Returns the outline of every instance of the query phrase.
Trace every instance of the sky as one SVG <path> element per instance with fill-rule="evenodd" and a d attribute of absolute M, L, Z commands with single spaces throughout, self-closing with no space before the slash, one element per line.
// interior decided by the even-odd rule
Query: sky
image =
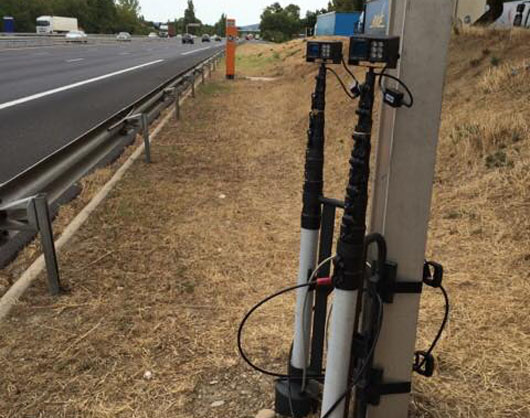
<path fill-rule="evenodd" d="M 237 26 L 242 26 L 252 24 L 260 23 L 260 16 L 264 8 L 277 1 L 284 7 L 290 4 L 297 4 L 301 9 L 301 15 L 304 16 L 307 10 L 314 10 L 326 7 L 328 3 L 328 0 L 246 0 L 194 0 L 196 16 L 204 23 L 209 24 L 213 24 L 218 21 L 222 13 L 226 13 L 229 18 L 235 18 Z M 147 20 L 156 21 L 168 21 L 182 16 L 187 5 L 187 0 L 140 0 L 142 13 Z"/>

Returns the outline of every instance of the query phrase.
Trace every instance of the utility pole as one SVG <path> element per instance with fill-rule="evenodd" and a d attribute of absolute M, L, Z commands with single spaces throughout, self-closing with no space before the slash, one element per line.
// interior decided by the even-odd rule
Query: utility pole
<path fill-rule="evenodd" d="M 401 58 L 395 75 L 414 89 L 415 107 L 405 110 L 382 106 L 373 195 L 372 215 L 369 231 L 384 234 L 388 250 L 388 259 L 397 263 L 397 282 L 421 282 L 424 260 L 442 102 L 453 9 L 450 0 L 390 0 L 390 15 L 387 34 L 401 36 L 402 42 Z M 415 345 L 420 294 L 395 294 L 394 303 L 384 305 L 384 320 L 374 357 L 374 366 L 383 370 L 383 383 L 410 382 Z M 379 405 L 368 405 L 367 418 L 407 418 L 410 394 L 396 394 L 381 397 Z M 365 26 L 370 31 L 370 21 Z"/>

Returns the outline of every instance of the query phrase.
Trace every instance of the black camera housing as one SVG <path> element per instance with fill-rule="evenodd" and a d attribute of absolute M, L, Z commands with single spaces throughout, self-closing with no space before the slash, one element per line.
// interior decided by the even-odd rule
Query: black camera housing
<path fill-rule="evenodd" d="M 330 62 L 334 64 L 340 64 L 343 58 L 342 50 L 343 46 L 342 42 L 334 41 L 307 41 L 306 58 L 306 62 L 313 62 L 320 61 L 325 63 Z"/>
<path fill-rule="evenodd" d="M 364 34 L 360 35 L 355 35 L 350 38 L 349 54 L 348 61 L 349 65 L 360 65 L 360 63 L 365 62 L 372 64 L 383 64 L 390 69 L 396 68 L 399 57 L 400 38 L 396 36 L 376 35 L 371 35 Z"/>

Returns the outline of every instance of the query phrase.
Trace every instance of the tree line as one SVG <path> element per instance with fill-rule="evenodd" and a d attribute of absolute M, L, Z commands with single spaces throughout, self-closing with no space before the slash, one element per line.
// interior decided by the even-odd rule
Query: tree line
<path fill-rule="evenodd" d="M 195 7 L 192 0 L 187 0 L 187 7 L 184 12 L 184 16 L 175 20 L 176 33 L 186 33 L 187 29 L 191 33 L 197 35 L 206 33 L 211 35 L 216 34 L 223 37 L 225 34 L 226 21 L 227 17 L 225 14 L 222 14 L 219 20 L 213 25 L 205 24 L 195 15 Z M 189 23 L 194 24 L 199 24 L 199 27 L 188 27 Z"/>
<path fill-rule="evenodd" d="M 277 2 L 265 8 L 261 16 L 260 29 L 262 38 L 266 40 L 277 42 L 284 42 L 291 39 L 301 33 L 305 33 L 306 28 L 313 28 L 317 20 L 317 15 L 333 11 L 342 12 L 360 11 L 363 8 L 364 0 L 333 0 L 328 3 L 328 7 L 313 11 L 307 11 L 306 15 L 303 19 L 300 14 L 300 7 L 293 4 L 283 7 Z"/>
<path fill-rule="evenodd" d="M 76 17 L 80 28 L 89 33 L 113 33 L 125 31 L 135 34 L 145 34 L 149 32 L 152 26 L 140 14 L 139 0 L 7 0 L 0 0 L 0 16 L 12 16 L 15 21 L 15 28 L 17 32 L 35 32 L 36 18 L 43 15 L 52 15 L 70 17 Z"/>

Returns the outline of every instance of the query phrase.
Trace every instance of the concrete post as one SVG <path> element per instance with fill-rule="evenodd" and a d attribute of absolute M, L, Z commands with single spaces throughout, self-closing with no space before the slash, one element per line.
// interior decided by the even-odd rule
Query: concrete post
<path fill-rule="evenodd" d="M 410 87 L 414 95 L 415 106 L 410 109 L 403 108 L 396 110 L 386 106 L 382 107 L 377 153 L 370 232 L 380 232 L 387 241 L 389 260 L 398 263 L 398 281 L 421 281 L 424 259 L 442 101 L 453 8 L 450 0 L 390 0 L 391 13 L 388 30 L 389 34 L 401 36 L 402 51 L 396 74 Z M 384 305 L 384 321 L 374 357 L 374 367 L 384 369 L 383 379 L 385 383 L 410 382 L 415 343 L 420 294 L 396 294 L 393 303 Z M 380 405 L 368 407 L 367 418 L 407 418 L 410 399 L 410 394 L 382 396 Z"/>

